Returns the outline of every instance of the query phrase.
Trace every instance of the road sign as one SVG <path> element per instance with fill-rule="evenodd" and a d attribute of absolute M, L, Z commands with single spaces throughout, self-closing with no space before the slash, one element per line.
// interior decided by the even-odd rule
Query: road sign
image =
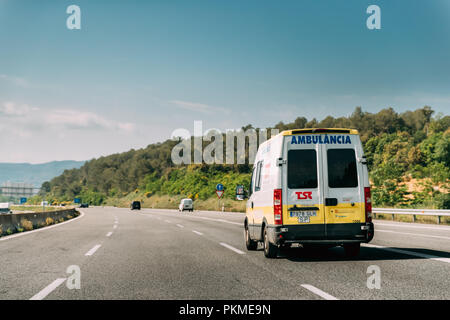
<path fill-rule="evenodd" d="M 220 183 L 216 185 L 216 190 L 219 191 L 223 191 L 224 189 L 224 188 L 223 184 L 220 184 Z"/>
<path fill-rule="evenodd" d="M 20 197 L 20 204 L 25 204 L 27 202 L 27 198 L 26 197 L 22 197 L 21 199 Z"/>
<path fill-rule="evenodd" d="M 221 198 L 224 192 L 225 191 L 221 191 L 217 190 L 216 193 L 219 199 Z"/>
<path fill-rule="evenodd" d="M 75 204 L 80 204 L 81 203 L 81 199 L 79 198 L 75 198 L 74 201 Z"/>
<path fill-rule="evenodd" d="M 242 185 L 238 185 L 236 188 L 236 199 L 239 200 L 244 200 L 245 193 L 244 188 L 244 186 Z"/>

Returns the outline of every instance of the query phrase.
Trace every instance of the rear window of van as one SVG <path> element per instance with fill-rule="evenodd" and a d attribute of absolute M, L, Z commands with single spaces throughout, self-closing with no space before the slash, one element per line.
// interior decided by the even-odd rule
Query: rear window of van
<path fill-rule="evenodd" d="M 349 188 L 358 186 L 357 172 L 355 152 L 354 149 L 327 149 L 328 165 L 328 182 L 330 188 Z"/>
<path fill-rule="evenodd" d="M 288 153 L 288 188 L 293 189 L 298 189 L 317 188 L 318 183 L 317 180 L 317 167 L 316 150 L 289 150 Z"/>

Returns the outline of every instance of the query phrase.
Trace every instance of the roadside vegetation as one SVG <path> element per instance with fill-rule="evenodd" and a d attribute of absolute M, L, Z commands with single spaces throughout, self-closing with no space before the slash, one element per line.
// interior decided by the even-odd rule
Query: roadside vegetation
<path fill-rule="evenodd" d="M 449 185 L 450 173 L 450 116 L 438 115 L 433 116 L 433 110 L 427 106 L 419 109 L 398 114 L 392 108 L 384 109 L 377 113 L 363 112 L 359 106 L 349 117 L 336 118 L 329 116 L 321 121 L 299 117 L 291 123 L 280 122 L 273 127 L 282 130 L 301 128 L 336 127 L 353 128 L 359 130 L 368 161 L 369 172 L 372 185 L 373 205 L 377 207 L 397 207 L 450 209 Z M 179 199 L 186 197 L 194 199 L 197 208 L 217 210 L 217 198 L 214 192 L 216 184 L 220 182 L 225 186 L 224 201 L 231 211 L 234 207 L 242 211 L 245 207 L 244 202 L 233 200 L 236 185 L 242 184 L 248 188 L 251 174 L 251 165 L 193 165 L 175 166 L 171 160 L 171 150 L 179 142 L 168 140 L 162 143 L 152 144 L 145 148 L 98 158 L 87 162 L 79 169 L 67 170 L 61 175 L 43 184 L 41 194 L 30 200 L 30 203 L 38 203 L 43 199 L 54 202 L 72 201 L 76 196 L 93 205 L 114 204 L 127 207 L 130 201 L 140 199 L 144 201 L 144 206 L 173 208 L 178 206 Z M 250 124 L 242 129 L 254 128 Z"/>

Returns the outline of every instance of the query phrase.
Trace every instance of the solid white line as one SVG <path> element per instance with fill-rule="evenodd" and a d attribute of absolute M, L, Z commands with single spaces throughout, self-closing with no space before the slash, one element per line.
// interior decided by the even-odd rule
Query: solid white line
<path fill-rule="evenodd" d="M 111 236 L 113 232 L 108 232 L 106 236 L 109 237 Z"/>
<path fill-rule="evenodd" d="M 335 297 L 313 286 L 308 284 L 302 284 L 301 286 L 310 291 L 323 298 L 327 300 L 340 300 Z"/>
<path fill-rule="evenodd" d="M 406 233 L 389 230 L 381 230 L 377 229 L 376 232 L 385 232 L 398 234 L 411 235 L 416 236 L 429 237 L 434 238 L 445 239 L 450 240 L 450 237 L 440 236 L 435 236 L 423 234 L 415 233 Z"/>
<path fill-rule="evenodd" d="M 402 254 L 414 256 L 422 258 L 434 260 L 443 262 L 450 263 L 450 258 L 445 258 L 428 254 L 410 251 L 408 250 L 404 250 L 393 248 L 382 246 L 370 244 L 364 244 L 365 247 L 370 247 L 384 250 Z"/>
<path fill-rule="evenodd" d="M 204 234 L 195 230 L 192 230 L 192 232 L 196 234 L 201 236 L 202 235 Z"/>
<path fill-rule="evenodd" d="M 178 227 L 183 228 L 184 228 L 184 226 L 179 224 L 177 224 Z"/>
<path fill-rule="evenodd" d="M 98 244 L 99 245 L 96 245 L 85 254 L 85 256 L 91 256 L 102 246 Z"/>
<path fill-rule="evenodd" d="M 49 285 L 42 290 L 31 298 L 29 299 L 32 300 L 41 300 L 43 299 L 58 287 L 67 280 L 65 279 L 67 278 L 58 278 Z"/>
<path fill-rule="evenodd" d="M 412 225 L 412 223 L 380 223 L 376 221 L 374 223 L 375 227 L 379 225 L 379 226 L 398 227 L 408 228 L 427 229 L 443 231 L 450 231 L 450 229 L 448 226 L 444 226 L 436 227 L 420 226 Z"/>
<path fill-rule="evenodd" d="M 84 216 L 84 212 L 80 211 L 81 213 L 78 217 L 71 219 L 67 221 L 52 225 L 46 227 L 42 227 L 38 229 L 33 230 L 15 234 L 7 236 L 1 237 L 0 236 L 0 241 L 3 241 L 8 240 L 14 238 L 20 237 L 26 235 L 32 234 L 33 233 L 42 231 L 50 229 L 69 223 L 81 218 Z"/>
<path fill-rule="evenodd" d="M 222 242 L 219 244 L 239 254 L 244 254 L 246 253 L 242 251 L 229 245 L 225 243 Z"/>
<path fill-rule="evenodd" d="M 113 229 L 116 229 L 117 227 L 117 225 L 115 225 L 114 224 Z"/>

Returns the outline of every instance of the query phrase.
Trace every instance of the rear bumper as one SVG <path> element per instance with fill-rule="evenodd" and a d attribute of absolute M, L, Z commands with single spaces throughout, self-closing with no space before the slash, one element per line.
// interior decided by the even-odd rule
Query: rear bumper
<path fill-rule="evenodd" d="M 279 245 L 297 243 L 308 243 L 327 244 L 338 245 L 346 243 L 368 243 L 373 239 L 374 233 L 374 227 L 373 223 L 349 223 L 347 224 L 329 224 L 325 225 L 321 224 L 313 225 L 295 225 L 273 226 L 268 226 L 268 234 L 270 242 Z"/>

